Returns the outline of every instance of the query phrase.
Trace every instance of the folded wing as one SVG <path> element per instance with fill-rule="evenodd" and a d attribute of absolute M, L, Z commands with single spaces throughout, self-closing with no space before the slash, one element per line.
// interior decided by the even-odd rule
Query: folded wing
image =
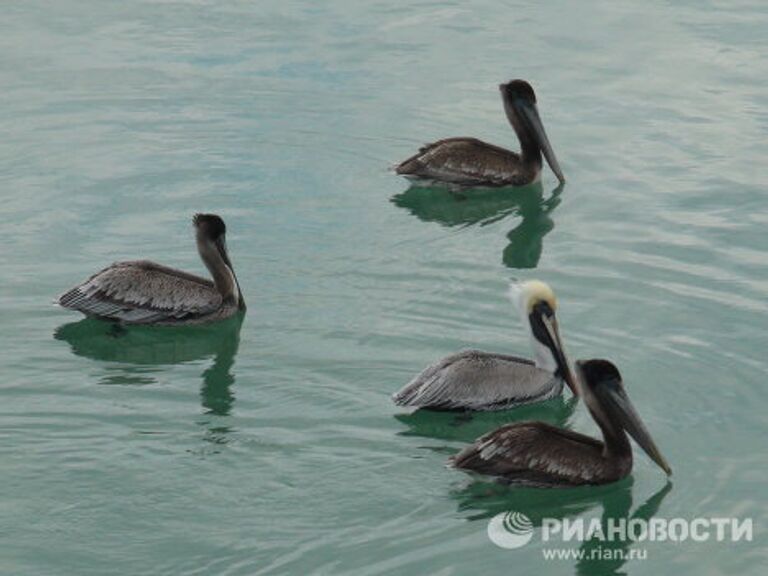
<path fill-rule="evenodd" d="M 171 322 L 213 312 L 221 306 L 222 298 L 210 280 L 147 261 L 116 262 L 59 297 L 58 302 L 61 306 L 79 311 L 89 316 L 95 316 L 132 324 Z"/>
<path fill-rule="evenodd" d="M 422 147 L 417 154 L 401 163 L 395 170 L 399 174 L 406 176 L 427 179 L 433 179 L 463 185 L 501 186 L 514 184 L 519 162 L 518 154 L 473 138 L 448 138 Z"/>
<path fill-rule="evenodd" d="M 496 410 L 543 400 L 558 394 L 562 391 L 562 381 L 553 374 L 538 368 L 529 360 L 507 355 L 493 354 L 475 350 L 468 350 L 447 357 L 425 369 L 403 388 L 392 397 L 396 405 L 448 410 Z"/>
<path fill-rule="evenodd" d="M 502 478 L 510 482 L 529 485 L 574 485 L 596 483 L 600 481 L 602 443 L 595 439 L 541 422 L 524 422 L 504 426 L 481 437 L 450 460 L 451 464 L 459 469 Z"/>

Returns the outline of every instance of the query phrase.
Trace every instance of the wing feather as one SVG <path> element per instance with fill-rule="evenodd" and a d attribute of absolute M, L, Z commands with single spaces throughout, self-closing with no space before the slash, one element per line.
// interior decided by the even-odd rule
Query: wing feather
<path fill-rule="evenodd" d="M 482 474 L 499 477 L 513 483 L 529 485 L 570 485 L 602 483 L 606 481 L 606 460 L 602 457 L 603 443 L 593 438 L 541 422 L 523 422 L 503 426 L 481 437 L 449 460 L 453 467 Z"/>
<path fill-rule="evenodd" d="M 544 400 L 562 392 L 562 381 L 552 373 L 537 368 L 532 361 L 512 356 L 488 353 L 475 350 L 467 350 L 447 357 L 428 367 L 392 397 L 396 405 L 438 409 L 496 410 Z"/>
<path fill-rule="evenodd" d="M 213 312 L 221 306 L 223 300 L 210 280 L 147 261 L 130 261 L 116 263 L 102 270 L 58 298 L 58 302 L 61 306 L 79 311 L 90 316 L 96 316 L 128 323 L 150 323 L 179 320 Z"/>
<path fill-rule="evenodd" d="M 433 179 L 463 185 L 476 185 L 499 186 L 518 184 L 522 178 L 519 155 L 503 148 L 472 138 L 448 138 L 422 147 L 417 154 L 409 158 L 396 167 L 396 172 L 402 175 L 427 179 Z"/>

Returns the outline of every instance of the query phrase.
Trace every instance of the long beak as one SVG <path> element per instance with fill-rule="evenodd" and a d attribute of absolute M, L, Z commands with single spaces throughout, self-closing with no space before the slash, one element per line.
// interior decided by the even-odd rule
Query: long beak
<path fill-rule="evenodd" d="M 564 183 L 565 179 L 554 152 L 550 144 L 535 104 L 523 101 L 517 101 L 518 108 L 529 125 L 536 140 L 540 148 L 550 167 L 557 177 L 560 182 Z"/>
<path fill-rule="evenodd" d="M 606 403 L 610 405 L 620 424 L 657 465 L 663 469 L 668 476 L 672 473 L 671 468 L 655 443 L 646 427 L 640 418 L 623 388 L 619 389 L 609 388 L 603 396 Z"/>
<path fill-rule="evenodd" d="M 564 380 L 575 396 L 580 396 L 577 385 L 576 379 L 575 379 L 570 365 L 565 354 L 559 332 L 557 319 L 553 316 L 550 318 L 542 315 L 541 319 L 549 335 L 551 340 L 554 344 L 554 348 L 553 352 L 561 372 Z"/>
<path fill-rule="evenodd" d="M 246 309 L 246 308 L 241 289 L 235 272 L 228 255 L 226 241 L 223 235 L 215 241 L 215 245 L 225 263 L 231 272 L 238 290 L 238 305 L 241 311 Z"/>

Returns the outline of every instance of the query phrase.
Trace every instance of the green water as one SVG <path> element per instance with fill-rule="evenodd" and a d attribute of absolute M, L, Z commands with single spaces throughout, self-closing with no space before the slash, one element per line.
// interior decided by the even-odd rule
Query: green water
<path fill-rule="evenodd" d="M 460 2 L 114 2 L 8 2 L 0 22 L 0 263 L 0 365 L 1 371 L 0 572 L 13 575 L 308 574 L 763 574 L 768 557 L 765 543 L 768 409 L 765 387 L 768 299 L 766 208 L 768 10 L 763 2 L 464 3 Z M 572 357 L 609 357 L 620 367 L 634 402 L 675 471 L 671 482 L 640 452 L 631 478 L 609 487 L 552 492 L 502 488 L 445 468 L 446 458 L 480 434 L 517 418 L 535 418 L 598 434 L 583 406 L 563 401 L 465 420 L 448 414 L 404 414 L 388 397 L 427 363 L 464 347 L 528 354 L 527 338 L 505 293 L 510 278 L 536 278 L 548 281 L 559 294 L 561 329 Z M 217 211 L 227 220 L 229 249 L 249 308 L 246 319 L 206 329 L 119 331 L 50 305 L 54 296 L 111 261 L 141 257 L 201 273 L 189 219 L 195 211 Z M 541 115 L 568 181 L 559 192 L 548 170 L 540 188 L 462 198 L 434 190 L 413 190 L 386 169 L 428 140 L 462 134 L 517 147 L 502 111 L 496 84 L 514 77 L 528 78 L 537 90 Z M 645 561 L 543 561 L 540 539 L 516 551 L 498 548 L 485 536 L 488 517 L 511 509 L 523 512 L 537 524 L 544 518 L 739 516 L 754 518 L 753 543 L 651 543 Z"/>

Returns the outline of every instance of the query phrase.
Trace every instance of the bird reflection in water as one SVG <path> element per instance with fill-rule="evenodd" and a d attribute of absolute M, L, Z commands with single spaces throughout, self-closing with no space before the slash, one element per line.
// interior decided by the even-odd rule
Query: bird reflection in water
<path fill-rule="evenodd" d="M 409 211 L 423 222 L 435 222 L 447 227 L 487 226 L 511 216 L 520 216 L 521 222 L 507 234 L 508 243 L 503 252 L 502 261 L 508 267 L 518 269 L 529 269 L 537 266 L 541 256 L 544 238 L 554 227 L 554 222 L 550 216 L 561 200 L 562 184 L 555 189 L 544 199 L 542 183 L 538 182 L 525 187 L 466 191 L 454 190 L 443 187 L 423 187 L 413 186 L 404 192 L 393 196 L 391 200 L 394 204 Z"/>
<path fill-rule="evenodd" d="M 603 541 L 596 538 L 584 541 L 580 548 L 583 557 L 576 564 L 576 574 L 580 576 L 604 576 L 623 574 L 620 570 L 625 564 L 628 551 L 632 544 L 632 540 L 609 540 Z M 601 526 L 604 533 L 608 535 L 608 522 L 616 523 L 617 519 L 626 518 L 628 523 L 634 519 L 640 519 L 647 522 L 657 515 L 662 502 L 672 488 L 672 483 L 668 481 L 665 485 L 631 513 L 632 501 L 632 493 L 628 491 L 620 497 L 603 501 L 603 511 L 601 519 Z"/>
<path fill-rule="evenodd" d="M 533 488 L 523 488 L 510 490 L 508 486 L 486 481 L 476 481 L 451 494 L 458 502 L 458 511 L 468 514 L 467 519 L 486 521 L 497 514 L 512 511 L 520 512 L 529 518 L 534 527 L 541 527 L 544 518 L 561 520 L 582 517 L 588 525 L 590 517 L 585 514 L 599 505 L 602 511 L 600 523 L 604 533 L 608 534 L 609 522 L 615 524 L 621 519 L 626 519 L 628 524 L 633 518 L 649 521 L 656 516 L 664 499 L 672 489 L 672 483 L 668 482 L 633 510 L 633 478 L 629 477 L 614 484 L 582 487 L 564 490 L 544 490 Z M 595 538 L 580 542 L 559 542 L 556 535 L 549 545 L 554 548 L 579 548 L 575 569 L 576 575 L 603 576 L 623 574 L 622 569 L 634 543 L 629 539 L 600 540 Z"/>
<path fill-rule="evenodd" d="M 207 326 L 178 328 L 166 327 L 126 327 L 88 318 L 61 326 L 54 332 L 54 338 L 67 342 L 75 355 L 110 363 L 107 370 L 111 373 L 102 380 L 102 384 L 152 384 L 157 382 L 157 374 L 163 367 L 213 358 L 213 363 L 202 374 L 201 403 L 206 413 L 224 417 L 231 412 L 234 399 L 232 389 L 235 379 L 232 369 L 239 346 L 240 331 L 244 317 L 242 313 L 221 322 Z"/>
<path fill-rule="evenodd" d="M 567 427 L 578 403 L 577 397 L 573 396 L 566 399 L 561 395 L 544 402 L 517 407 L 511 410 L 480 412 L 467 412 L 419 410 L 404 414 L 397 414 L 393 417 L 406 426 L 407 430 L 398 433 L 404 436 L 413 436 L 461 442 L 472 442 L 478 437 L 505 424 L 516 421 L 539 420 L 547 422 L 559 427 Z M 454 454 L 456 450 L 448 447 L 441 447 L 435 451 Z"/>

